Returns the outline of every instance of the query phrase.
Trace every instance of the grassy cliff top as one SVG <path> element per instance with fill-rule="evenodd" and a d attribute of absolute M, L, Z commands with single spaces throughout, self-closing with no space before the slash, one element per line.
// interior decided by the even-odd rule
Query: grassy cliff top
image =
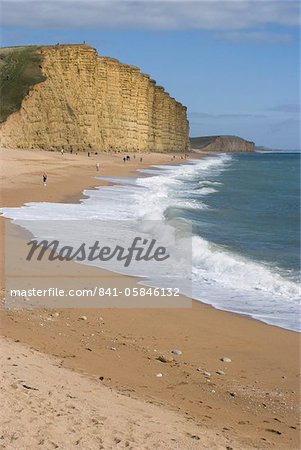
<path fill-rule="evenodd" d="M 34 85 L 45 80 L 41 70 L 42 58 L 40 47 L 34 46 L 28 47 L 20 47 L 0 48 L 0 122 L 4 122 L 10 114 L 19 110 L 23 99 Z"/>

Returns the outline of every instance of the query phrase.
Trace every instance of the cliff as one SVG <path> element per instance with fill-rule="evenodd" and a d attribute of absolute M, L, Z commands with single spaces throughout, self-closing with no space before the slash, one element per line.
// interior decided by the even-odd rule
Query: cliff
<path fill-rule="evenodd" d="M 179 103 L 147 75 L 140 72 L 139 68 L 122 63 L 115 59 L 98 55 L 96 49 L 86 45 L 58 45 L 43 47 L 21 47 L 2 49 L 0 53 L 0 81 L 1 93 L 5 93 L 6 99 L 3 103 L 0 116 L 0 143 L 2 147 L 13 148 L 36 148 L 52 150 L 61 149 L 79 151 L 93 150 L 100 151 L 185 151 L 189 145 L 189 126 L 186 115 L 186 107 Z"/>
<path fill-rule="evenodd" d="M 203 151 L 222 152 L 250 152 L 255 151 L 255 146 L 254 142 L 248 141 L 236 136 L 231 136 L 223 135 L 221 136 L 210 136 L 190 138 L 190 145 L 192 149 L 198 149 Z"/>

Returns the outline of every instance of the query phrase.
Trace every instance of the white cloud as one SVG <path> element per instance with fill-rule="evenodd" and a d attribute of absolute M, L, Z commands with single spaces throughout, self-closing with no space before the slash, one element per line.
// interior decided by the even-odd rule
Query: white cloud
<path fill-rule="evenodd" d="M 193 119 L 193 120 L 202 119 L 236 119 L 234 120 L 241 119 L 262 119 L 266 118 L 266 115 L 261 114 L 241 113 L 233 113 L 215 114 L 211 114 L 199 112 L 189 112 L 189 117 Z"/>
<path fill-rule="evenodd" d="M 289 113 L 295 113 L 299 114 L 301 111 L 300 104 L 281 104 L 283 105 L 278 105 L 273 107 L 268 110 L 272 111 Z"/>
<path fill-rule="evenodd" d="M 223 32 L 216 35 L 217 39 L 225 40 L 233 42 L 243 42 L 243 43 L 247 42 L 268 43 L 272 44 L 275 43 L 289 43 L 293 41 L 293 36 L 287 33 L 276 33 L 265 31 L 251 31 L 237 31 Z"/>
<path fill-rule="evenodd" d="M 174 1 L 167 0 L 163 1 L 123 1 L 59 0 L 52 1 L 46 0 L 3 0 L 2 5 L 2 25 L 14 26 L 45 27 L 91 27 L 172 30 L 191 29 L 223 31 L 254 29 L 263 27 L 271 24 L 285 26 L 299 26 L 299 2 L 295 1 L 249 0 L 215 1 L 192 1 L 188 0 Z M 253 34 L 253 38 L 259 39 L 260 35 Z M 275 35 L 273 39 L 282 39 Z M 261 38 L 265 37 L 261 33 Z"/>
<path fill-rule="evenodd" d="M 281 132 L 284 130 L 292 132 L 291 131 L 292 129 L 300 133 L 300 121 L 294 118 L 290 118 L 272 125 L 270 129 L 272 132 L 277 133 Z"/>

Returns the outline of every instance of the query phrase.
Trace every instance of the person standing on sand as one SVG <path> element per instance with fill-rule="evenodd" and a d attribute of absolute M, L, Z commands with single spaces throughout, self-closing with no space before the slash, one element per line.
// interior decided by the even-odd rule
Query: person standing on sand
<path fill-rule="evenodd" d="M 61 154 L 63 157 L 64 154 L 64 150 L 62 148 L 61 150 Z"/>
<path fill-rule="evenodd" d="M 99 172 L 100 166 L 100 165 L 97 161 L 96 166 L 96 171 Z"/>
<path fill-rule="evenodd" d="M 44 171 L 43 176 L 43 183 L 45 187 L 47 185 L 47 181 L 48 177 L 46 173 Z"/>

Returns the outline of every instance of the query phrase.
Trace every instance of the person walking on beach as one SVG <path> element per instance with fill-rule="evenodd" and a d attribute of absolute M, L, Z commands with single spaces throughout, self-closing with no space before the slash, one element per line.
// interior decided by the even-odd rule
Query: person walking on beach
<path fill-rule="evenodd" d="M 45 187 L 47 184 L 47 178 L 48 178 L 46 173 L 44 171 L 43 176 L 43 183 Z"/>
<path fill-rule="evenodd" d="M 96 171 L 99 172 L 100 166 L 100 165 L 97 161 L 96 166 Z"/>
<path fill-rule="evenodd" d="M 62 148 L 61 150 L 61 154 L 63 157 L 64 154 L 64 150 Z"/>

